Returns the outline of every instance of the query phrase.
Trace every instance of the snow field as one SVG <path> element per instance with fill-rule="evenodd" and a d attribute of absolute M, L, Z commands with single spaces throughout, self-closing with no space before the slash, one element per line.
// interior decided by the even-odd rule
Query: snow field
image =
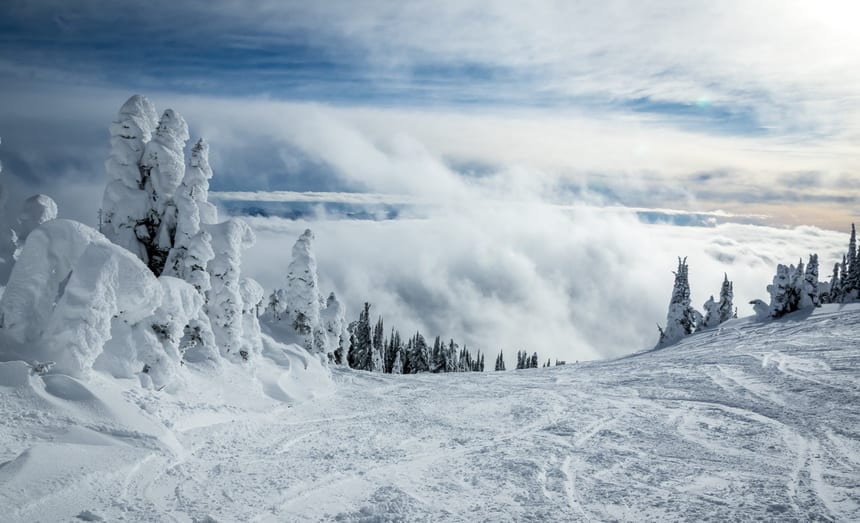
<path fill-rule="evenodd" d="M 114 521 L 695 521 L 847 521 L 860 519 L 860 348 L 856 343 L 860 306 L 827 306 L 769 322 L 742 319 L 684 338 L 679 344 L 612 361 L 505 372 L 389 375 L 326 367 L 297 345 L 283 345 L 264 335 L 262 356 L 252 371 L 233 364 L 189 371 L 187 386 L 174 395 L 143 389 L 134 381 L 106 378 L 96 372 L 87 383 L 61 375 L 34 376 L 23 363 L 0 363 L 0 502 L 11 521 L 63 521 L 92 518 Z"/>

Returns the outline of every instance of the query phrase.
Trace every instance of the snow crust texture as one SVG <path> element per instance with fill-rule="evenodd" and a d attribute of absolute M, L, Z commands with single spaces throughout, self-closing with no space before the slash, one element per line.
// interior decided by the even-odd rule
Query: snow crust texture
<path fill-rule="evenodd" d="M 297 345 L 281 345 L 264 334 L 253 388 L 238 365 L 188 372 L 189 386 L 175 394 L 162 394 L 114 379 L 77 380 L 61 375 L 38 376 L 22 362 L 0 363 L 0 501 L 6 521 L 70 521 L 95 517 L 108 521 L 768 521 L 860 521 L 860 346 L 856 343 L 860 305 L 827 305 L 771 321 L 730 320 L 716 329 L 690 335 L 676 345 L 612 361 L 503 372 L 402 375 L 384 375 L 333 367 L 337 391 L 314 386 L 329 370 Z"/>

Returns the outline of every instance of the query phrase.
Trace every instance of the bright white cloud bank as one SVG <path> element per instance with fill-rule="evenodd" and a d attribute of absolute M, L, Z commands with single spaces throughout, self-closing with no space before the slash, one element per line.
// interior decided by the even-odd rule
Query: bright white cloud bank
<path fill-rule="evenodd" d="M 504 348 L 510 357 L 519 348 L 537 351 L 543 356 L 571 360 L 618 356 L 652 346 L 656 340 L 656 322 L 664 322 L 678 255 L 688 255 L 694 304 L 699 308 L 711 293 L 718 293 L 724 270 L 735 283 L 735 298 L 741 315 L 750 315 L 749 299 L 766 297 L 765 286 L 770 282 L 777 262 L 793 262 L 813 251 L 821 254 L 825 273 L 844 249 L 848 235 L 807 227 L 784 229 L 730 224 L 711 228 L 689 228 L 641 224 L 631 215 L 581 206 L 568 211 L 544 205 L 479 205 L 438 208 L 428 218 L 378 222 L 364 221 L 291 221 L 269 218 L 250 219 L 259 241 L 245 256 L 245 267 L 268 288 L 283 284 L 290 244 L 305 227 L 313 227 L 323 287 L 335 289 L 345 300 L 353 317 L 364 300 L 373 302 L 374 311 L 405 333 L 417 329 L 428 335 L 442 334 L 490 352 Z"/>

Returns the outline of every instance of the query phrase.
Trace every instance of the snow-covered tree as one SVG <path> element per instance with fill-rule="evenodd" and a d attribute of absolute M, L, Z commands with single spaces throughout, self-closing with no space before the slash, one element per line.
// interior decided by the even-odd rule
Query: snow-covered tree
<path fill-rule="evenodd" d="M 703 305 L 703 309 L 705 312 L 700 328 L 710 328 L 718 326 L 720 323 L 720 306 L 719 302 L 715 301 L 712 294 L 707 301 Z"/>
<path fill-rule="evenodd" d="M 816 307 L 821 305 L 819 286 L 818 254 L 811 254 L 802 278 L 799 282 L 799 299 L 798 308 L 802 309 Z"/>
<path fill-rule="evenodd" d="M 371 304 L 366 302 L 363 307 L 359 315 L 359 319 L 354 324 L 351 330 L 352 334 L 352 340 L 349 355 L 351 367 L 362 370 L 372 370 L 373 366 L 373 354 L 372 331 L 369 318 Z"/>
<path fill-rule="evenodd" d="M 333 362 L 340 365 L 347 365 L 347 354 L 349 343 L 349 337 L 348 326 L 345 317 L 345 309 L 342 303 L 338 299 L 335 292 L 331 292 L 326 302 L 326 306 L 321 315 L 321 319 L 324 328 L 326 339 L 326 345 L 332 357 Z M 273 299 L 278 300 L 277 295 Z"/>
<path fill-rule="evenodd" d="M 842 300 L 842 293 L 840 271 L 840 263 L 835 263 L 834 265 L 830 283 L 829 300 L 830 303 L 840 303 Z"/>
<path fill-rule="evenodd" d="M 798 272 L 796 267 L 779 264 L 772 283 L 767 289 L 771 297 L 769 308 L 771 316 L 778 317 L 797 310 L 800 296 L 795 286 L 796 276 Z"/>
<path fill-rule="evenodd" d="M 391 369 L 391 374 L 403 374 L 403 359 L 402 357 L 403 351 L 402 347 L 396 347 L 394 355 L 395 354 Z"/>
<path fill-rule="evenodd" d="M 129 250 L 147 263 L 147 251 L 138 234 L 147 237 L 148 233 L 143 225 L 149 213 L 151 202 L 146 186 L 148 173 L 144 173 L 141 162 L 145 148 L 158 124 L 158 116 L 154 106 L 145 96 L 135 95 L 126 101 L 120 109 L 116 119 L 110 126 L 111 142 L 111 150 L 105 165 L 108 181 L 103 197 L 101 227 L 101 231 L 109 240 Z"/>
<path fill-rule="evenodd" d="M 17 225 L 15 229 L 18 245 L 18 247 L 22 246 L 30 232 L 40 225 L 46 222 L 57 218 L 58 212 L 58 208 L 56 202 L 49 196 L 42 194 L 37 194 L 26 199 L 22 204 L 17 219 Z"/>
<path fill-rule="evenodd" d="M 733 284 L 728 279 L 725 273 L 724 278 L 721 288 L 719 301 L 715 301 L 713 295 L 708 299 L 703 306 L 705 313 L 701 323 L 701 328 L 712 328 L 730 319 L 734 316 L 733 294 Z"/>
<path fill-rule="evenodd" d="M 152 139 L 145 146 L 144 153 L 141 159 L 141 169 L 144 176 L 144 188 L 149 198 L 150 206 L 143 222 L 137 229 L 138 237 L 146 249 L 148 265 L 154 274 L 161 275 L 173 244 L 177 227 L 178 214 L 174 196 L 185 175 L 184 148 L 189 136 L 187 123 L 180 115 L 171 109 L 167 109 L 162 115 Z"/>
<path fill-rule="evenodd" d="M 241 353 L 243 349 L 243 317 L 242 312 L 245 308 L 241 293 L 241 252 L 255 242 L 255 234 L 243 220 L 232 219 L 225 222 L 206 226 L 206 231 L 211 235 L 214 256 L 207 267 L 210 277 L 211 288 L 206 295 L 206 309 L 221 355 L 235 361 L 243 360 Z"/>
<path fill-rule="evenodd" d="M 213 175 L 208 163 L 209 145 L 201 138 L 192 149 L 189 165 L 173 200 L 176 211 L 176 225 L 171 248 L 168 254 L 163 274 L 180 278 L 190 283 L 202 294 L 209 290 L 210 283 L 206 267 L 214 255 L 211 245 L 212 240 L 211 235 L 202 229 L 203 224 L 213 224 L 217 222 L 217 212 L 214 206 L 208 202 L 208 194 L 209 180 Z"/>
<path fill-rule="evenodd" d="M 691 305 L 687 263 L 685 258 L 678 257 L 678 268 L 675 274 L 675 282 L 667 316 L 667 323 L 665 329 L 660 328 L 660 346 L 672 343 L 692 333 L 702 320 L 702 316 Z"/>
<path fill-rule="evenodd" d="M 380 316 L 373 330 L 372 339 L 373 358 L 372 367 L 372 372 L 384 372 L 385 368 L 384 363 L 385 356 L 384 355 L 385 348 L 384 335 L 384 326 L 382 317 Z"/>
<path fill-rule="evenodd" d="M 261 354 L 262 348 L 261 330 L 259 322 L 259 316 L 264 294 L 262 286 L 255 280 L 251 278 L 242 278 L 239 283 L 239 288 L 242 305 L 241 315 L 242 319 L 242 345 L 240 349 L 240 355 L 245 360 L 253 359 Z"/>
<path fill-rule="evenodd" d="M 847 282 L 847 286 L 844 290 L 844 294 L 852 300 L 857 299 L 860 294 L 860 259 L 858 259 L 855 224 L 852 223 L 847 258 L 848 271 Z"/>
<path fill-rule="evenodd" d="M 724 272 L 724 280 L 722 284 L 720 292 L 719 311 L 719 318 L 720 324 L 735 317 L 735 308 L 733 302 L 733 282 L 728 280 L 727 276 Z"/>
<path fill-rule="evenodd" d="M 292 258 L 288 267 L 286 292 L 285 296 L 287 317 L 305 349 L 313 353 L 325 353 L 325 331 L 320 322 L 320 297 L 317 273 L 317 265 L 312 246 L 314 236 L 312 230 L 308 229 L 297 239 L 292 249 Z"/>
<path fill-rule="evenodd" d="M 412 349 L 409 358 L 411 368 L 410 373 L 430 372 L 430 358 L 429 349 L 423 336 L 418 331 L 412 339 Z"/>

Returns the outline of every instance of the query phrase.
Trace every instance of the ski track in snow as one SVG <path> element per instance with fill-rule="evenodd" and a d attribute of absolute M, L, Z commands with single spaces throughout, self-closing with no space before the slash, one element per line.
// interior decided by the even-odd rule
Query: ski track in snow
<path fill-rule="evenodd" d="M 350 522 L 421 521 L 860 521 L 860 307 L 826 307 L 809 317 L 761 323 L 743 319 L 682 340 L 678 345 L 610 361 L 517 371 L 434 375 L 390 376 L 335 369 L 336 393 L 289 405 L 268 399 L 240 407 L 183 401 L 164 394 L 152 402 L 131 386 L 122 395 L 132 409 L 145 404 L 149 419 L 172 420 L 166 436 L 99 421 L 98 412 L 50 410 L 49 405 L 84 401 L 0 387 L 0 506 L 4 506 L 4 521 L 77 521 L 99 517 L 106 521 L 327 521 Z"/>

